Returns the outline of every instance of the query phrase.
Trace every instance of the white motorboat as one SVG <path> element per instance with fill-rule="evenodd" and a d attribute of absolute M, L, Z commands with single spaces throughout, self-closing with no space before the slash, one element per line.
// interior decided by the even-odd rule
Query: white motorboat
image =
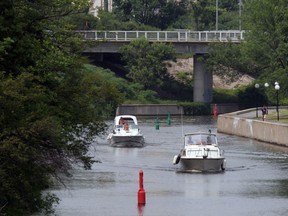
<path fill-rule="evenodd" d="M 141 147 L 144 145 L 145 141 L 144 137 L 139 128 L 138 123 L 136 116 L 130 115 L 120 115 L 115 117 L 114 121 L 114 125 L 112 133 L 109 134 L 107 138 L 108 141 L 111 146 L 120 147 Z"/>
<path fill-rule="evenodd" d="M 173 165 L 180 163 L 182 171 L 200 171 L 204 172 L 217 171 L 224 171 L 226 167 L 226 160 L 224 156 L 224 150 L 222 150 L 218 147 L 218 143 L 216 134 L 209 132 L 197 132 L 195 133 L 188 133 L 184 135 L 184 147 L 179 154 L 174 156 L 173 161 Z"/>

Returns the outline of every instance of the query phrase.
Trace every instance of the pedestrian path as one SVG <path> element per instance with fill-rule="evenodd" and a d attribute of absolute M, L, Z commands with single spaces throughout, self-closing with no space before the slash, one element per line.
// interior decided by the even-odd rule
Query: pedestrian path
<path fill-rule="evenodd" d="M 286 106 L 281 106 L 283 107 L 279 108 L 279 120 L 278 122 L 277 110 L 276 112 L 276 107 L 269 107 L 267 116 L 266 117 L 265 121 L 288 124 L 288 107 Z M 244 118 L 252 119 L 257 120 L 261 120 L 262 122 L 262 115 L 261 108 L 258 107 L 258 108 L 259 109 L 255 108 L 248 109 L 242 112 L 237 112 L 237 116 Z M 258 111 L 258 116 L 257 114 Z"/>

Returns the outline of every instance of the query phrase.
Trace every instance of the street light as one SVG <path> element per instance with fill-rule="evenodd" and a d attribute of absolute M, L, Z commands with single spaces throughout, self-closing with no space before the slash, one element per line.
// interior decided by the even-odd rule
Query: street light
<path fill-rule="evenodd" d="M 279 98 L 278 94 L 280 87 L 280 86 L 278 82 L 275 82 L 275 87 L 276 93 L 277 103 L 276 107 L 277 115 L 277 119 L 279 122 Z"/>
<path fill-rule="evenodd" d="M 258 118 L 258 102 L 256 100 L 257 105 L 256 103 L 256 118 Z M 255 85 L 256 90 L 257 89 L 261 86 L 257 83 Z"/>

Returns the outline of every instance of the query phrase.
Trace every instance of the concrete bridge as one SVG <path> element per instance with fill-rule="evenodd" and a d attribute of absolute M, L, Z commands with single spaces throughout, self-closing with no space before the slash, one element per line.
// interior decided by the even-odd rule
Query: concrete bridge
<path fill-rule="evenodd" d="M 99 42 L 92 46 L 88 47 L 84 50 L 84 54 L 95 54 L 96 52 L 102 62 L 104 54 L 112 53 L 118 53 L 121 46 L 125 45 L 138 38 L 145 37 L 150 43 L 157 42 L 168 43 L 173 44 L 177 53 L 186 53 L 193 54 L 194 71 L 193 72 L 193 83 L 194 89 L 193 97 L 195 102 L 205 102 L 209 103 L 212 102 L 212 95 L 213 75 L 211 71 L 206 70 L 205 65 L 208 55 L 208 44 L 218 42 L 228 42 L 239 43 L 244 40 L 245 31 L 234 30 L 220 31 L 199 31 L 180 30 L 176 31 L 78 31 L 84 36 L 85 40 L 95 41 Z"/>

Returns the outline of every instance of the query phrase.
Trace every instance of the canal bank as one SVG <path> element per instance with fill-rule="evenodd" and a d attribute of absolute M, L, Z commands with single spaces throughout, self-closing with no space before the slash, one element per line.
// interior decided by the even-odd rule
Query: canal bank
<path fill-rule="evenodd" d="M 223 133 L 245 137 L 265 142 L 283 146 L 288 147 L 288 141 L 287 137 L 288 131 L 288 124 L 283 124 L 278 122 L 264 121 L 254 119 L 255 115 L 255 108 L 248 109 L 239 111 L 237 104 L 215 104 L 210 104 L 210 112 L 213 116 L 216 106 L 216 112 L 218 116 L 217 123 L 217 132 Z M 164 116 L 170 114 L 175 116 L 186 115 L 183 107 L 176 104 L 123 104 L 118 107 L 116 111 L 116 115 L 123 115 L 127 114 L 139 116 Z"/>
<path fill-rule="evenodd" d="M 249 118 L 252 115 L 250 114 L 255 112 L 255 108 L 250 109 L 219 115 L 217 121 L 217 131 L 221 133 L 235 135 L 249 138 L 265 142 L 283 146 L 288 147 L 288 138 L 287 140 L 288 132 L 288 125 L 286 124 L 275 122 L 257 120 Z"/>
<path fill-rule="evenodd" d="M 183 107 L 176 104 L 123 104 L 118 107 L 116 111 L 116 115 L 126 115 L 147 116 L 161 116 L 166 115 L 169 113 L 172 115 L 185 115 L 185 111 Z M 216 107 L 218 115 L 219 114 L 233 112 L 239 110 L 239 108 L 237 104 L 231 103 L 226 103 L 224 104 L 210 104 L 210 114 L 214 114 L 215 105 Z M 189 114 L 193 115 L 193 111 Z"/>

